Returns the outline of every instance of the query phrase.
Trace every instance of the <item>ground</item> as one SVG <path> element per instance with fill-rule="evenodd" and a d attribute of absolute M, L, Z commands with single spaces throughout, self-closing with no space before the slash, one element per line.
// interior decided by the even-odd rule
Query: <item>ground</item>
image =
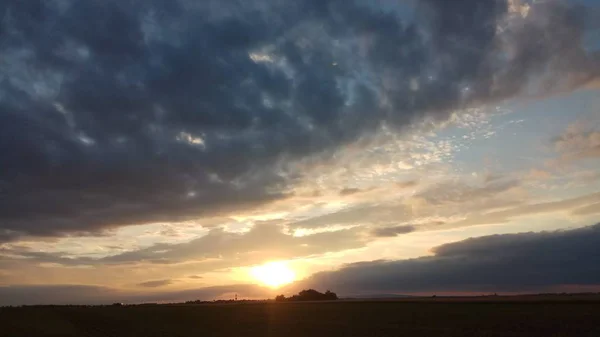
<path fill-rule="evenodd" d="M 542 300 L 491 298 L 468 300 L 438 298 L 423 300 L 415 299 L 384 301 L 343 301 L 320 303 L 261 303 L 239 304 L 117 306 L 95 307 L 28 307 L 0 309 L 0 337 L 71 336 L 126 336 L 130 337 L 175 336 L 349 336 L 525 336 L 600 336 L 600 303 L 598 299 L 585 300 L 554 297 Z"/>

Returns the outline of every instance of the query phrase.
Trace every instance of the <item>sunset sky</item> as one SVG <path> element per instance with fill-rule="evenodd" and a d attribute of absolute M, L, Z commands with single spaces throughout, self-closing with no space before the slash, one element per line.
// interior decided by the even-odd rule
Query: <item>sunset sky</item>
<path fill-rule="evenodd" d="M 393 294 L 462 294 L 583 291 L 600 291 L 600 2 L 594 0 L 286 0 L 202 1 L 180 0 L 12 0 L 0 2 L 0 305 L 43 303 L 90 303 L 174 301 L 226 298 L 265 298 L 309 287 L 346 296 Z"/>

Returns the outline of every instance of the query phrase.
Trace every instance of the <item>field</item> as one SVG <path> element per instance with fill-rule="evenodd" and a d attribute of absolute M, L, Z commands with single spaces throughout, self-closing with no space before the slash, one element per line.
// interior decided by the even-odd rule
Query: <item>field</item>
<path fill-rule="evenodd" d="M 145 337 L 158 336 L 323 336 L 525 336 L 600 336 L 600 301 L 559 299 L 545 300 L 508 300 L 500 298 L 477 300 L 446 300 L 442 299 L 377 301 L 345 301 L 314 303 L 262 303 L 240 304 L 178 305 L 80 307 L 28 307 L 0 309 L 0 336 L 20 337 L 51 336 L 141 336 Z"/>

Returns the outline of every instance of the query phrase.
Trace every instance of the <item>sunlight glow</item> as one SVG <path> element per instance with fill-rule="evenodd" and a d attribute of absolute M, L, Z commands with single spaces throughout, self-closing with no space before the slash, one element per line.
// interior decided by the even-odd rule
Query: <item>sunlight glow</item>
<path fill-rule="evenodd" d="M 263 265 L 254 267 L 251 269 L 251 273 L 254 278 L 258 281 L 270 287 L 277 288 L 283 285 L 290 283 L 294 281 L 296 276 L 293 270 L 289 268 L 287 264 L 283 262 L 270 262 Z"/>

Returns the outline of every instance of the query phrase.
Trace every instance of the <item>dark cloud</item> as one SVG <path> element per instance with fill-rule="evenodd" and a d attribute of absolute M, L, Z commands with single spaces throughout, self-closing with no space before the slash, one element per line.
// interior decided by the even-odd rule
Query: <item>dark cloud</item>
<path fill-rule="evenodd" d="M 372 231 L 372 234 L 377 237 L 394 237 L 399 235 L 411 233 L 417 229 L 413 226 L 409 225 L 403 225 L 401 226 L 387 227 L 381 228 L 377 228 Z"/>
<path fill-rule="evenodd" d="M 342 294 L 375 293 L 387 292 L 392 293 L 499 291 L 543 291 L 553 287 L 564 285 L 600 285 L 600 266 L 597 262 L 600 257 L 600 224 L 594 226 L 578 229 L 552 232 L 526 233 L 486 236 L 443 245 L 434 249 L 435 256 L 408 260 L 363 262 L 348 265 L 337 271 L 318 273 L 299 285 L 301 287 L 312 286 L 333 289 Z"/>
<path fill-rule="evenodd" d="M 165 279 L 163 280 L 158 280 L 143 282 L 136 285 L 138 286 L 148 288 L 154 288 L 166 286 L 172 284 L 174 281 L 170 279 Z"/>
<path fill-rule="evenodd" d="M 192 275 L 190 276 L 189 277 L 189 278 L 194 279 L 201 279 L 204 277 L 197 275 Z"/>
<path fill-rule="evenodd" d="M 180 220 L 257 205 L 284 197 L 295 176 L 286 166 L 290 161 L 317 153 L 328 153 L 385 125 L 399 130 L 426 115 L 445 120 L 450 109 L 510 97 L 531 89 L 533 81 L 542 78 L 542 91 L 575 86 L 598 77 L 598 57 L 580 46 L 586 19 L 582 9 L 558 0 L 534 4 L 527 18 L 507 20 L 507 5 L 504 1 L 454 0 L 425 0 L 418 2 L 416 24 L 402 23 L 394 13 L 382 11 L 360 3 L 337 0 L 268 1 L 256 0 L 223 4 L 157 0 L 57 1 L 14 1 L 0 3 L 0 52 L 3 56 L 0 75 L 0 240 L 7 241 L 23 235 L 54 236 L 69 233 L 95 233 L 114 226 Z"/>
<path fill-rule="evenodd" d="M 241 298 L 272 298 L 271 290 L 255 285 L 242 284 L 238 285 L 219 286 L 179 291 L 140 293 L 133 293 L 113 288 L 96 286 L 78 285 L 40 285 L 0 286 L 0 305 L 24 305 L 47 304 L 109 304 L 117 302 L 130 303 L 167 302 L 181 302 L 189 300 L 212 300 L 225 295 L 236 294 Z"/>

